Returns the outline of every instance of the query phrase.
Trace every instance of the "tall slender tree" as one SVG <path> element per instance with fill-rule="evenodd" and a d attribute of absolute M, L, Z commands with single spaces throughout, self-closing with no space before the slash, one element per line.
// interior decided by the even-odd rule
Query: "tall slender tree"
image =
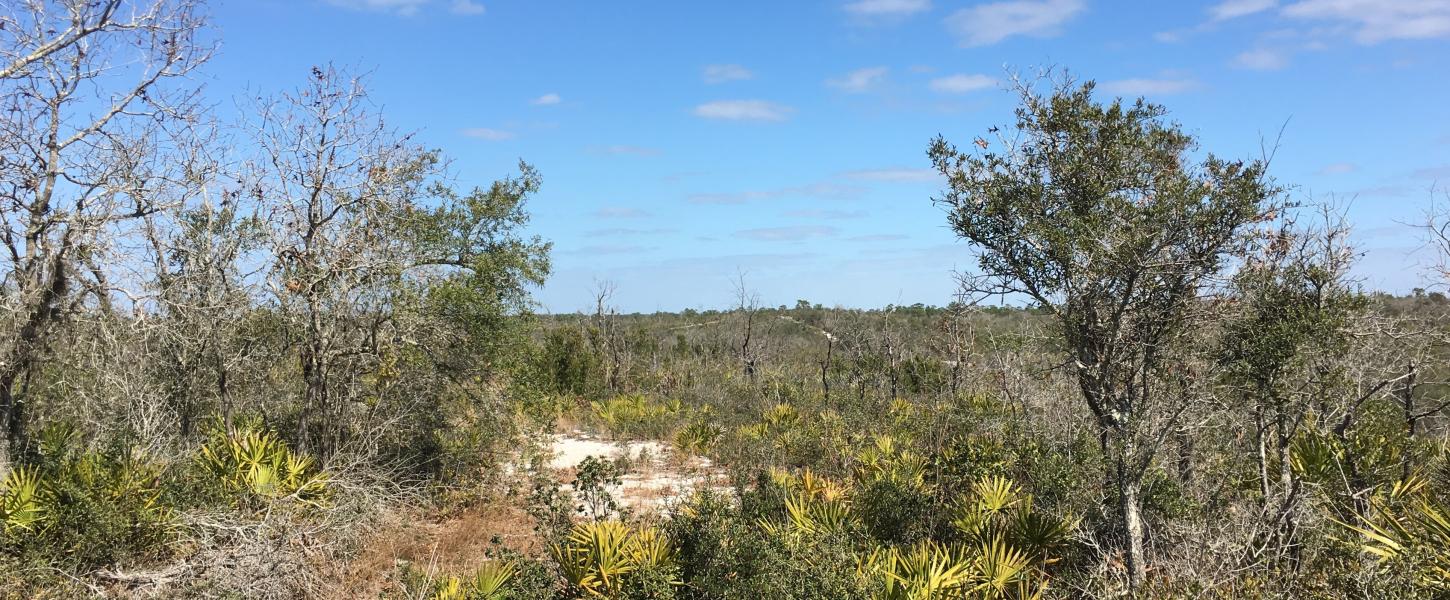
<path fill-rule="evenodd" d="M 1141 492 L 1143 480 L 1166 436 L 1172 433 L 1187 401 L 1162 384 L 1182 363 L 1177 356 L 1185 337 L 1205 315 L 1200 296 L 1231 255 L 1241 248 L 1245 230 L 1271 213 L 1278 190 L 1268 178 L 1266 161 L 1225 160 L 1212 155 L 1196 158 L 1196 140 L 1167 118 L 1165 109 L 1146 100 L 1097 102 L 1092 81 L 1081 85 L 1065 76 L 1051 80 L 1050 90 L 1019 81 L 1015 127 L 1001 129 L 993 142 L 979 136 L 967 152 L 938 136 L 927 153 L 948 184 L 935 202 L 947 209 L 949 222 L 958 236 L 973 245 L 978 270 L 961 278 L 968 297 L 1009 296 L 1037 304 L 1050 316 L 1062 339 L 1068 365 L 1096 426 L 1110 486 L 1116 489 L 1120 532 L 1132 589 L 1141 590 L 1148 570 Z"/>

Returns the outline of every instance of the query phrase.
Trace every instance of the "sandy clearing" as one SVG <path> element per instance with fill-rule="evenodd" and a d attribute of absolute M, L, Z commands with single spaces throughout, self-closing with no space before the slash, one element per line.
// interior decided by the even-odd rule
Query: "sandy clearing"
<path fill-rule="evenodd" d="M 620 503 L 635 511 L 650 512 L 667 509 L 671 504 L 684 499 L 700 488 L 709 488 L 724 492 L 729 490 L 725 476 L 708 458 L 693 456 L 680 458 L 671 446 L 657 441 L 638 441 L 618 442 L 605 440 L 578 430 L 554 435 L 551 440 L 552 458 L 549 463 L 550 468 L 562 472 L 571 471 L 588 456 L 614 459 L 627 455 L 631 461 L 630 471 L 622 476 L 620 485 L 610 486 L 609 490 Z"/>

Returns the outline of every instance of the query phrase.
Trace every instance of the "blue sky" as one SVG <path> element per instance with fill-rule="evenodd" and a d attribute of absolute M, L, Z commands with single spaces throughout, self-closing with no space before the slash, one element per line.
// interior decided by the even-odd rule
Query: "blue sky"
<path fill-rule="evenodd" d="M 793 304 L 798 297 L 829 305 L 946 304 L 954 291 L 953 270 L 970 268 L 970 256 L 945 227 L 944 215 L 929 200 L 940 184 L 927 170 L 926 145 L 938 132 L 964 145 L 993 125 L 1009 124 L 1015 98 L 1002 87 L 1009 72 L 1056 66 L 1098 81 L 1104 94 L 1144 95 L 1165 105 L 1212 153 L 1251 158 L 1284 127 L 1272 172 L 1301 199 L 1336 199 L 1347 205 L 1365 256 L 1358 272 L 1369 287 L 1400 291 L 1423 285 L 1428 260 L 1410 223 L 1421 219 L 1435 185 L 1450 186 L 1450 2 L 1443 0 L 1231 0 L 1215 3 L 1066 0 L 857 0 L 596 2 L 534 0 L 230 0 L 212 9 L 224 44 L 208 71 L 208 90 L 221 104 L 246 93 L 296 87 L 312 65 L 329 62 L 369 73 L 373 97 L 392 124 L 445 151 L 462 184 L 482 184 L 511 173 L 521 157 L 541 169 L 544 188 L 531 205 L 533 232 L 555 241 L 555 274 L 537 296 L 548 311 L 584 309 L 598 280 L 616 283 L 615 303 L 629 312 L 727 306 L 739 272 L 767 305 Z"/>

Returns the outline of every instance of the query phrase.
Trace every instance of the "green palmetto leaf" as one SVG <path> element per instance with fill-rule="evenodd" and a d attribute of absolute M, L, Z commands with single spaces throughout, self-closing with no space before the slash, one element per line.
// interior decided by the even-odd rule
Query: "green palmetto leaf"
<path fill-rule="evenodd" d="M 623 524 L 613 520 L 578 524 L 572 529 L 564 544 L 554 545 L 553 554 L 561 566 L 566 579 L 570 584 L 592 596 L 616 598 L 622 586 L 622 579 L 638 568 L 631 546 L 632 531 Z"/>
<path fill-rule="evenodd" d="M 830 500 L 802 492 L 789 494 L 785 501 L 789 522 L 795 532 L 810 534 L 822 534 L 842 531 L 848 527 L 850 518 L 849 504 L 843 499 Z"/>
<path fill-rule="evenodd" d="M 313 469 L 313 458 L 292 452 L 278 436 L 255 425 L 247 425 L 240 431 L 230 434 L 214 432 L 210 441 L 202 447 L 198 460 L 202 467 L 213 475 L 224 488 L 245 497 L 265 499 L 269 501 L 291 498 L 311 505 L 319 505 L 326 499 L 328 478 L 326 474 Z"/>
<path fill-rule="evenodd" d="M 1413 474 L 1392 486 L 1389 492 L 1372 500 L 1370 517 L 1359 524 L 1340 524 L 1361 537 L 1360 549 L 1378 558 L 1381 563 L 1404 560 L 1409 561 L 1393 567 L 1397 569 L 1409 568 L 1413 577 L 1424 588 L 1442 593 L 1450 591 L 1450 512 L 1440 499 L 1426 492 L 1427 483 L 1419 474 Z"/>
<path fill-rule="evenodd" d="M 449 576 L 436 583 L 431 600 L 467 600 L 468 595 L 461 580 L 455 576 Z"/>
<path fill-rule="evenodd" d="M 470 597 L 480 600 L 501 600 L 507 596 L 506 586 L 513 577 L 516 571 L 516 565 L 512 562 L 495 562 L 487 563 L 478 569 L 474 574 L 469 583 Z"/>
<path fill-rule="evenodd" d="M 673 563 L 675 555 L 675 548 L 671 540 L 656 529 L 651 527 L 641 529 L 634 534 L 627 548 L 630 560 L 639 568 L 658 568 Z"/>
<path fill-rule="evenodd" d="M 960 597 L 959 591 L 973 580 L 972 564 L 950 548 L 928 541 L 919 544 L 907 550 L 895 548 L 874 551 L 865 568 L 877 573 L 882 584 L 881 600 L 925 600 Z"/>
<path fill-rule="evenodd" d="M 1025 552 L 1008 544 L 1005 540 L 996 539 L 975 548 L 974 564 L 976 572 L 980 575 L 981 581 L 979 585 L 998 594 L 1006 593 L 1028 574 L 1032 561 Z"/>
<path fill-rule="evenodd" d="M 1015 505 L 1019 499 L 1015 486 L 1011 481 L 1001 476 L 991 476 L 983 479 L 974 484 L 973 490 L 979 510 L 989 513 L 995 513 L 1003 511 Z"/>
<path fill-rule="evenodd" d="M 0 529 L 7 533 L 18 530 L 30 531 L 44 519 L 45 513 L 40 501 L 40 480 L 38 474 L 32 469 L 22 467 L 12 470 L 0 484 Z"/>

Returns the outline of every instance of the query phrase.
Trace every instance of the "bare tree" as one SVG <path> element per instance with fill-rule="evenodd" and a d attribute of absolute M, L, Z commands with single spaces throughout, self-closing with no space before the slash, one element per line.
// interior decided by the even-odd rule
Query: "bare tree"
<path fill-rule="evenodd" d="M 733 282 L 734 310 L 741 322 L 738 343 L 735 348 L 743 373 L 752 384 L 756 381 L 761 342 L 756 337 L 756 319 L 760 306 L 759 295 L 748 287 L 745 273 L 740 271 Z"/>
<path fill-rule="evenodd" d="M 120 289 L 110 280 L 120 260 L 113 242 L 124 229 L 183 200 L 194 183 L 185 146 L 192 142 L 188 129 L 195 121 L 197 89 L 184 78 L 210 57 L 211 47 L 198 39 L 204 20 L 194 0 L 157 0 L 124 3 L 117 0 L 30 0 L 6 3 L 0 15 L 0 196 L 5 275 L 0 298 L 0 421 L 13 448 L 26 438 L 24 410 L 31 376 L 52 349 L 60 327 L 90 301 L 108 311 Z"/>
<path fill-rule="evenodd" d="M 239 189 L 204 194 L 197 205 L 172 212 L 167 223 L 152 223 L 147 232 L 155 257 L 156 307 L 163 324 L 155 334 L 157 344 L 156 379 L 166 382 L 169 402 L 178 417 L 179 433 L 184 438 L 191 436 L 204 399 L 213 399 L 225 427 L 231 428 L 240 368 L 258 355 L 264 341 L 261 336 L 242 334 L 242 329 L 260 294 L 258 272 L 265 261 L 255 253 L 262 246 L 263 225 Z"/>
<path fill-rule="evenodd" d="M 315 67 L 302 89 L 258 102 L 248 132 L 261 154 L 246 167 L 247 193 L 264 206 L 262 213 L 271 226 L 266 234 L 274 256 L 267 288 L 284 318 L 298 356 L 304 397 L 296 418 L 296 440 L 300 447 L 327 453 L 342 442 L 350 404 L 364 384 L 359 377 L 377 367 L 396 331 L 392 305 L 402 290 L 395 284 L 411 263 L 406 246 L 410 236 L 402 229 L 439 169 L 439 159 L 392 130 L 369 109 L 366 90 L 360 81 L 329 67 Z"/>
<path fill-rule="evenodd" d="M 611 392 L 619 392 L 625 376 L 632 360 L 616 308 L 612 304 L 612 299 L 617 290 L 617 284 L 612 281 L 605 280 L 596 283 L 594 295 L 594 311 L 590 317 L 589 332 L 597 354 L 605 360 L 605 380 Z"/>

